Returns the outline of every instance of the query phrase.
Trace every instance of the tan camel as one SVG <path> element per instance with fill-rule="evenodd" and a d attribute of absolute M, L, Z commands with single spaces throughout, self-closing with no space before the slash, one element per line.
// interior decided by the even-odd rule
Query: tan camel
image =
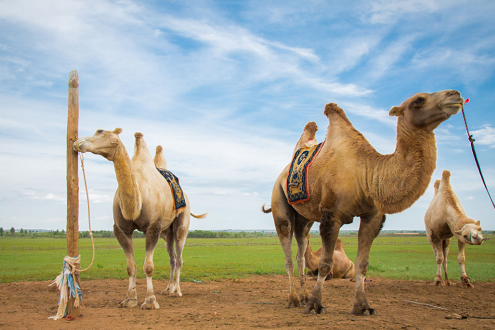
<path fill-rule="evenodd" d="M 167 288 L 163 293 L 167 293 L 171 296 L 182 296 L 179 284 L 182 261 L 182 252 L 189 226 L 190 215 L 197 218 L 204 218 L 206 214 L 198 216 L 190 213 L 189 202 L 184 194 L 187 206 L 178 211 L 174 209 L 174 199 L 169 185 L 165 178 L 159 173 L 155 166 L 166 167 L 166 163 L 161 146 L 157 147 L 154 161 L 140 132 L 135 134 L 135 151 L 132 161 L 118 135 L 123 131 L 119 127 L 113 131 L 97 130 L 93 136 L 80 138 L 74 143 L 74 150 L 84 153 L 89 152 L 100 155 L 113 162 L 118 184 L 113 203 L 114 227 L 114 234 L 125 253 L 127 261 L 127 270 L 129 277 L 129 287 L 126 299 L 119 304 L 120 307 L 137 307 L 136 276 L 137 267 L 135 263 L 132 233 L 136 230 L 144 232 L 146 249 L 145 260 L 143 268 L 146 275 L 147 285 L 147 291 L 144 303 L 141 305 L 141 309 L 158 309 L 159 305 L 154 294 L 152 276 L 154 271 L 153 256 L 154 250 L 160 236 L 165 240 L 170 259 L 170 282 Z M 173 251 L 175 242 L 177 254 Z M 174 271 L 176 276 L 174 281 Z"/>
<path fill-rule="evenodd" d="M 422 93 L 417 94 L 390 110 L 389 115 L 398 117 L 396 150 L 393 154 L 381 155 L 373 148 L 360 132 L 354 128 L 342 109 L 333 103 L 327 104 L 324 113 L 328 118 L 329 122 L 324 145 L 309 170 L 307 179 L 311 200 L 293 205 L 288 205 L 286 181 L 290 164 L 285 168 L 277 179 L 272 192 L 271 209 L 264 210 L 265 213 L 272 211 L 276 229 L 285 254 L 285 264 L 289 279 L 289 307 L 301 305 L 306 302 L 304 313 L 320 313 L 325 312 L 322 302 L 322 290 L 325 279 L 332 269 L 334 248 L 342 225 L 351 223 L 356 215 L 361 218 L 360 228 L 358 234 L 358 251 L 355 263 L 356 271 L 356 287 L 352 313 L 357 315 L 374 314 L 375 310 L 369 306 L 365 296 L 364 281 L 368 265 L 369 253 L 373 240 L 378 234 L 385 220 L 385 214 L 401 212 L 411 206 L 425 191 L 435 168 L 436 158 L 436 146 L 433 130 L 452 115 L 458 113 L 464 104 L 459 92 L 451 90 L 429 94 Z M 314 221 L 320 222 L 320 234 L 322 238 L 322 254 L 319 265 L 318 279 L 309 298 L 305 283 L 304 269 L 305 263 L 304 253 L 307 242 L 306 238 Z M 296 292 L 293 273 L 292 249 L 291 244 L 294 233 L 298 246 L 297 259 L 301 287 L 300 294 Z M 316 126 L 307 124 L 298 145 L 315 138 Z"/>
<path fill-rule="evenodd" d="M 337 278 L 347 279 L 354 278 L 355 274 L 355 269 L 354 264 L 347 256 L 345 252 L 344 247 L 342 240 L 338 237 L 336 244 L 333 257 L 334 261 L 331 271 L 327 277 L 327 279 Z M 316 252 L 312 250 L 311 245 L 309 240 L 310 236 L 309 234 L 307 246 L 305 253 L 306 266 L 310 271 L 307 272 L 307 275 L 314 276 L 318 276 L 318 265 L 321 257 L 322 247 L 319 248 Z"/>
<path fill-rule="evenodd" d="M 451 285 L 447 273 L 447 256 L 451 239 L 454 235 L 458 240 L 458 260 L 461 271 L 461 285 L 468 287 L 473 287 L 466 273 L 465 266 L 465 248 L 467 244 L 474 245 L 481 245 L 486 238 L 483 238 L 482 231 L 479 220 L 475 221 L 467 216 L 458 198 L 454 192 L 450 184 L 450 171 L 444 170 L 442 174 L 442 179 L 435 181 L 434 187 L 435 191 L 434 196 L 425 214 L 425 226 L 428 239 L 432 247 L 436 257 L 437 269 L 435 280 L 435 285 Z M 445 284 L 442 280 L 442 266 L 445 278 Z"/>

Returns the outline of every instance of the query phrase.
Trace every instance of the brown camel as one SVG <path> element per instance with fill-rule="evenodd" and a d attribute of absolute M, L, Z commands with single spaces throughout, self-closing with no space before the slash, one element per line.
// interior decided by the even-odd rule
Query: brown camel
<path fill-rule="evenodd" d="M 441 180 L 436 180 L 434 185 L 435 193 L 430 205 L 425 214 L 425 226 L 428 239 L 431 244 L 436 257 L 437 269 L 435 280 L 435 285 L 451 285 L 447 273 L 447 257 L 451 239 L 454 235 L 458 240 L 458 260 L 461 271 L 461 285 L 468 287 L 473 287 L 466 273 L 465 266 L 465 255 L 464 251 L 467 244 L 474 245 L 481 245 L 486 238 L 483 238 L 482 231 L 479 220 L 475 221 L 467 216 L 458 198 L 450 185 L 450 172 L 444 169 Z M 445 277 L 445 284 L 442 280 L 442 266 Z"/>
<path fill-rule="evenodd" d="M 135 151 L 132 161 L 118 135 L 123 131 L 119 127 L 113 131 L 97 130 L 93 136 L 80 138 L 74 143 L 74 150 L 84 153 L 89 152 L 100 155 L 113 162 L 118 184 L 113 203 L 114 227 L 114 234 L 125 253 L 127 261 L 127 270 L 129 277 L 129 287 L 126 299 L 119 304 L 120 307 L 137 307 L 136 276 L 137 268 L 134 259 L 134 250 L 132 238 L 132 233 L 136 230 L 142 231 L 145 235 L 145 243 L 146 249 L 145 260 L 143 268 L 147 278 L 147 291 L 144 303 L 141 305 L 141 309 L 158 309 L 159 305 L 153 292 L 152 276 L 154 271 L 153 256 L 154 250 L 160 236 L 165 240 L 170 259 L 171 272 L 169 285 L 162 293 L 167 293 L 171 296 L 182 296 L 179 284 L 180 272 L 182 265 L 182 252 L 189 226 L 190 215 L 197 218 L 204 218 L 206 214 L 196 216 L 190 212 L 189 202 L 185 193 L 186 207 L 175 211 L 173 196 L 169 184 L 154 165 L 166 168 L 166 163 L 161 146 L 157 147 L 154 161 L 140 132 L 135 134 Z M 174 250 L 174 241 L 176 246 L 177 255 Z M 174 271 L 176 276 L 174 281 Z"/>
<path fill-rule="evenodd" d="M 285 168 L 277 179 L 272 192 L 271 209 L 263 211 L 267 213 L 272 211 L 276 229 L 285 254 L 285 264 L 289 279 L 289 307 L 301 305 L 306 302 L 304 313 L 320 313 L 325 312 L 322 302 L 322 290 L 325 279 L 333 266 L 333 253 L 341 226 L 352 222 L 357 215 L 361 220 L 358 235 L 358 251 L 355 263 L 356 271 L 356 284 L 354 302 L 352 313 L 358 315 L 374 314 L 375 310 L 369 306 L 365 296 L 364 281 L 368 266 L 369 252 L 373 241 L 380 231 L 385 220 L 385 214 L 401 212 L 411 206 L 425 191 L 435 168 L 436 158 L 436 145 L 433 130 L 452 115 L 458 113 L 464 104 L 459 92 L 454 90 L 448 90 L 430 94 L 424 93 L 416 94 L 398 106 L 392 107 L 388 115 L 398 117 L 397 126 L 397 143 L 395 153 L 387 155 L 381 155 L 372 147 L 362 134 L 354 128 L 342 109 L 333 103 L 326 104 L 324 114 L 328 117 L 329 122 L 324 145 L 308 171 L 307 181 L 311 198 L 307 201 L 292 205 L 288 204 L 286 180 L 289 170 L 289 165 Z M 304 269 L 305 265 L 304 254 L 307 243 L 307 236 L 314 221 L 320 222 L 320 233 L 322 237 L 322 254 L 319 265 L 318 279 L 309 297 L 305 284 Z M 300 294 L 296 292 L 293 273 L 292 249 L 291 244 L 294 233 L 298 245 L 297 260 L 301 287 Z M 317 127 L 313 124 L 307 124 L 298 145 L 314 138 Z"/>
<path fill-rule="evenodd" d="M 327 279 L 337 278 L 349 279 L 354 278 L 355 274 L 355 269 L 354 264 L 347 256 L 345 252 L 344 247 L 342 240 L 338 237 L 336 244 L 333 257 L 334 261 L 331 271 L 327 276 Z M 307 275 L 314 276 L 318 276 L 318 265 L 321 257 L 322 247 L 319 248 L 316 252 L 312 250 L 311 245 L 309 240 L 310 236 L 308 234 L 308 240 L 307 247 L 305 252 L 305 256 L 306 266 L 310 271 L 307 272 Z"/>

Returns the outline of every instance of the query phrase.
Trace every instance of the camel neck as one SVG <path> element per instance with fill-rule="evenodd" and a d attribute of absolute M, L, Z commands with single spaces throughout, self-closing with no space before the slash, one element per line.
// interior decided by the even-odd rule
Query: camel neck
<path fill-rule="evenodd" d="M 427 188 L 436 165 L 436 146 L 434 133 L 415 129 L 411 129 L 405 126 L 399 117 L 397 129 L 397 143 L 395 152 L 390 155 L 376 155 L 369 157 L 368 162 L 371 162 L 368 167 L 368 186 L 370 190 L 370 194 L 373 198 L 379 210 L 385 213 L 395 213 L 403 211 L 409 207 L 424 193 Z"/>
<path fill-rule="evenodd" d="M 117 192 L 120 200 L 120 205 L 123 217 L 127 220 L 135 220 L 139 216 L 141 204 L 139 191 L 135 176 L 133 172 L 131 161 L 123 144 L 119 144 L 113 161 L 118 184 Z"/>

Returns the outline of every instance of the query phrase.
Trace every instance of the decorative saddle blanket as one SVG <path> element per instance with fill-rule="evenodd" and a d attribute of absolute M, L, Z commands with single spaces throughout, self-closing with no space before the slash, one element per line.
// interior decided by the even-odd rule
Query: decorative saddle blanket
<path fill-rule="evenodd" d="M 306 179 L 308 170 L 310 166 L 318 154 L 325 142 L 320 143 L 320 144 L 309 147 L 303 147 L 296 152 L 293 158 L 287 179 L 287 195 L 288 203 L 292 205 L 300 203 L 309 200 L 310 196 L 307 181 Z"/>
<path fill-rule="evenodd" d="M 174 197 L 174 208 L 175 210 L 179 210 L 185 207 L 186 205 L 185 197 L 181 188 L 179 184 L 179 179 L 171 172 L 165 169 L 162 169 L 157 167 L 157 169 L 165 178 L 169 184 L 171 188 L 172 193 Z"/>

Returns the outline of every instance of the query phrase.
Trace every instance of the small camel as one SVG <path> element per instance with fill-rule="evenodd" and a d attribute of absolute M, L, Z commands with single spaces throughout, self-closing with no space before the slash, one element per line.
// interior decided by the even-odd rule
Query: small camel
<path fill-rule="evenodd" d="M 434 187 L 435 191 L 434 196 L 425 214 L 424 218 L 426 231 L 428 239 L 432 247 L 436 257 L 437 269 L 435 280 L 435 285 L 451 285 L 447 273 L 447 256 L 451 239 L 454 235 L 458 240 L 458 260 L 461 272 L 461 285 L 465 287 L 473 287 L 466 273 L 465 266 L 465 248 L 467 244 L 472 245 L 480 245 L 488 238 L 483 238 L 482 231 L 479 220 L 475 221 L 467 216 L 458 198 L 450 185 L 450 178 L 451 174 L 448 170 L 444 170 L 442 174 L 442 180 L 435 180 Z M 442 266 L 445 278 L 445 284 L 442 279 Z"/>
<path fill-rule="evenodd" d="M 204 218 L 206 214 L 197 216 L 191 213 L 188 199 L 185 193 L 186 207 L 175 211 L 174 200 L 169 184 L 156 167 L 166 168 L 166 163 L 161 145 L 157 147 L 154 161 L 140 132 L 135 134 L 135 153 L 131 160 L 125 147 L 118 136 L 123 130 L 117 127 L 114 131 L 97 130 L 93 136 L 80 138 L 74 142 L 74 150 L 82 153 L 89 152 L 100 155 L 113 162 L 118 184 L 113 203 L 114 233 L 126 256 L 129 279 L 129 286 L 126 299 L 119 304 L 120 307 L 137 307 L 136 276 L 137 267 L 135 263 L 132 233 L 136 230 L 142 231 L 145 235 L 145 243 L 146 249 L 145 260 L 143 268 L 146 275 L 147 285 L 147 291 L 144 303 L 141 305 L 141 309 L 158 309 L 159 305 L 154 294 L 152 276 L 154 271 L 153 256 L 154 250 L 160 236 L 165 240 L 170 259 L 170 281 L 167 288 L 161 293 L 167 293 L 171 296 L 182 296 L 179 283 L 182 264 L 182 252 L 187 235 L 191 215 L 196 218 Z M 175 241 L 176 252 L 173 250 Z"/>
<path fill-rule="evenodd" d="M 342 240 L 338 237 L 336 244 L 334 252 L 334 263 L 330 272 L 326 279 L 327 280 L 334 278 L 338 279 L 340 278 L 345 279 L 349 279 L 354 278 L 355 274 L 355 269 L 354 264 L 347 256 L 345 252 L 344 247 Z M 315 276 L 315 278 L 318 274 L 318 265 L 321 257 L 322 247 L 319 248 L 316 252 L 312 250 L 311 245 L 309 240 L 310 236 L 308 234 L 308 240 L 307 247 L 305 253 L 306 266 L 309 270 L 306 275 Z"/>
<path fill-rule="evenodd" d="M 389 116 L 397 116 L 397 144 L 394 154 L 380 155 L 370 144 L 363 135 L 354 128 L 342 109 L 334 103 L 326 104 L 324 112 L 329 121 L 324 144 L 308 171 L 307 180 L 310 199 L 301 203 L 290 205 L 287 199 L 287 180 L 290 163 L 276 179 L 272 193 L 271 208 L 263 211 L 272 213 L 277 233 L 285 254 L 285 265 L 289 278 L 289 307 L 302 306 L 306 303 L 304 313 L 325 312 L 322 302 L 322 291 L 325 279 L 332 269 L 334 250 L 341 225 L 352 223 L 355 216 L 361 218 L 358 236 L 358 251 L 355 263 L 356 273 L 354 304 L 351 312 L 356 315 L 368 315 L 377 313 L 369 305 L 365 297 L 364 281 L 369 262 L 369 253 L 373 240 L 379 233 L 385 220 L 385 214 L 398 213 L 410 207 L 426 191 L 436 164 L 436 145 L 433 130 L 452 115 L 458 113 L 465 103 L 459 92 L 453 89 L 434 93 L 421 93 L 414 95 L 400 105 L 391 108 Z M 320 234 L 322 238 L 322 251 L 317 282 L 309 296 L 305 284 L 306 279 L 304 273 L 307 236 L 314 221 L 320 222 Z M 318 126 L 313 122 L 307 124 L 295 149 L 314 139 Z M 294 267 L 292 257 L 292 240 L 294 233 L 297 243 L 297 261 L 301 288 L 298 295 L 294 283 Z"/>

